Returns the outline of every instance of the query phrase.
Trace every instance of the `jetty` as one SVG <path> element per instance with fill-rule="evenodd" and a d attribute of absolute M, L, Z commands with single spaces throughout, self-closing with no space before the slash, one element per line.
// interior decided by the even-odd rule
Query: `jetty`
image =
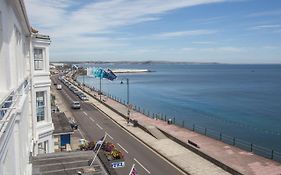
<path fill-rule="evenodd" d="M 112 72 L 115 73 L 139 73 L 152 72 L 151 70 L 145 69 L 113 69 Z"/>

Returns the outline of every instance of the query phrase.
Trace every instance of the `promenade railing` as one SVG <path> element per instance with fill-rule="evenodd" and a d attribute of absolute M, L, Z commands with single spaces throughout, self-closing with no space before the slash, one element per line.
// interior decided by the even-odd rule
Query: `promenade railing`
<path fill-rule="evenodd" d="M 185 128 L 191 130 L 195 132 L 209 137 L 220 141 L 225 143 L 239 148 L 243 150 L 248 151 L 266 158 L 281 162 L 281 152 L 258 145 L 244 140 L 237 137 L 230 136 L 221 132 L 216 131 L 196 124 L 187 123 L 183 120 L 184 121 L 177 121 L 175 117 L 171 117 L 162 113 L 154 113 L 139 106 L 135 105 L 133 105 L 133 109 L 134 111 L 142 113 L 143 115 L 154 119 L 166 121 L 166 122 L 170 119 L 172 123 L 173 124 L 177 126 Z M 126 106 L 126 101 L 121 98 L 105 92 L 103 92 L 103 94 L 112 99 Z"/>
<path fill-rule="evenodd" d="M 253 153 L 269 159 L 275 160 L 276 161 L 281 162 L 281 152 L 258 145 L 244 140 L 236 137 L 230 136 L 221 132 L 220 132 L 195 124 L 188 123 L 183 120 L 184 121 L 176 121 L 176 117 L 171 117 L 161 113 L 154 113 L 139 106 L 135 105 L 133 105 L 133 110 L 134 110 L 143 114 L 148 117 L 155 119 L 162 120 L 167 122 L 169 118 L 170 120 L 171 118 L 172 124 L 191 130 L 195 132 L 209 137 L 220 141 L 225 143 Z M 106 95 L 112 99 L 124 105 L 126 105 L 126 101 L 125 101 L 120 98 L 115 96 L 108 93 L 104 93 Z"/>

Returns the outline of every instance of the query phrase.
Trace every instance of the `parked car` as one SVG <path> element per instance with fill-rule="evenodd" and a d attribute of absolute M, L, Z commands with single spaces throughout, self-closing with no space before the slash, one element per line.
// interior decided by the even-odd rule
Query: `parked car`
<path fill-rule="evenodd" d="M 78 93 L 80 94 L 77 94 L 80 99 L 84 101 L 87 101 L 88 100 L 87 96 L 83 93 Z"/>
<path fill-rule="evenodd" d="M 77 89 L 73 90 L 74 95 L 75 94 L 77 94 L 81 91 L 79 91 Z"/>
<path fill-rule="evenodd" d="M 84 101 L 88 101 L 89 100 L 88 97 L 84 96 L 80 97 L 80 99 Z"/>
<path fill-rule="evenodd" d="M 78 101 L 73 101 L 72 104 L 71 108 L 72 107 L 74 109 L 80 109 L 81 105 L 80 107 L 80 102 Z"/>
<path fill-rule="evenodd" d="M 84 93 L 80 91 L 75 94 L 79 97 L 84 95 Z"/>
<path fill-rule="evenodd" d="M 72 86 L 71 86 L 68 88 L 72 91 L 76 90 L 76 88 Z"/>

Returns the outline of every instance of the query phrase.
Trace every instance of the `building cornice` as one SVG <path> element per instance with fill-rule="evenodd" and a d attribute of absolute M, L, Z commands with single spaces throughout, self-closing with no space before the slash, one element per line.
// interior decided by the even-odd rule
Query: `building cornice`
<path fill-rule="evenodd" d="M 24 20 L 27 26 L 29 32 L 31 35 L 31 28 L 27 15 L 25 7 L 23 0 L 18 0 L 20 4 L 21 8 L 24 18 Z"/>

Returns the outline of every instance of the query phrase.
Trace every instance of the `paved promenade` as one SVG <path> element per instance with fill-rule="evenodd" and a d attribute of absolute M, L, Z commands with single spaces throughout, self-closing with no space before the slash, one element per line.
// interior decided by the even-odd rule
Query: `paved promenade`
<path fill-rule="evenodd" d="M 173 125 L 169 125 L 164 121 L 152 119 L 136 111 L 131 111 L 131 118 L 139 121 L 143 125 L 154 125 L 164 131 L 175 137 L 183 142 L 187 143 L 188 140 L 191 140 L 200 146 L 199 150 L 205 154 L 208 155 L 221 162 L 242 174 L 253 175 L 281 175 L 281 164 L 276 162 L 237 148 L 216 140 L 180 127 Z M 96 105 L 101 110 L 118 123 L 156 150 L 172 162 L 191 174 L 229 174 L 212 163 L 185 148 L 169 139 L 157 139 L 147 134 L 143 134 L 144 132 L 138 128 L 127 126 L 125 119 L 108 108 L 106 106 L 91 98 L 90 101 Z M 127 114 L 127 107 L 109 98 L 103 96 L 102 98 L 104 102 L 116 110 L 125 115 Z M 98 98 L 98 94 L 85 87 L 85 90 Z"/>

